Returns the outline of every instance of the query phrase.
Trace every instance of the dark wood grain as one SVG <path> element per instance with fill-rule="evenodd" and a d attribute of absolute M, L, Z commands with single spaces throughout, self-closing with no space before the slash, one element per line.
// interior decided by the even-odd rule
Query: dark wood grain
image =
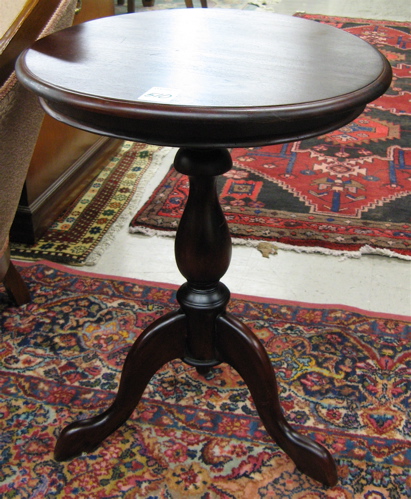
<path fill-rule="evenodd" d="M 68 123 L 91 131 L 123 138 L 173 146 L 238 146 L 267 144 L 299 139 L 327 132 L 346 124 L 360 114 L 366 104 L 381 95 L 388 87 L 392 71 L 385 58 L 369 44 L 344 31 L 300 18 L 266 13 L 218 9 L 171 10 L 148 12 L 102 19 L 71 28 L 40 41 L 19 60 L 17 70 L 20 80 L 44 99 L 44 106 L 51 115 Z M 179 95 L 166 104 L 141 102 L 138 98 L 154 86 L 175 90 Z"/>
<path fill-rule="evenodd" d="M 225 309 L 230 297 L 229 291 L 220 281 L 229 267 L 231 256 L 231 240 L 227 223 L 219 202 L 216 187 L 216 177 L 232 169 L 232 159 L 227 149 L 187 149 L 181 148 L 175 157 L 174 166 L 177 171 L 189 176 L 190 191 L 186 206 L 177 231 L 175 245 L 175 255 L 178 268 L 188 282 L 178 290 L 177 299 L 187 318 L 186 352 L 184 361 L 199 368 L 210 367 L 219 363 L 214 343 L 215 320 Z"/>

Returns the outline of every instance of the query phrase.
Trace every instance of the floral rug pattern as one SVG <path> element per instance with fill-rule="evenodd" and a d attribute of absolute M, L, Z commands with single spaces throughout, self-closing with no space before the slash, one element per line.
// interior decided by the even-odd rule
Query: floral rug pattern
<path fill-rule="evenodd" d="M 58 433 L 69 422 L 101 412 L 113 401 L 122 365 L 128 349 L 145 327 L 158 317 L 176 307 L 175 287 L 71 271 L 55 264 L 40 262 L 18 265 L 33 295 L 32 303 L 16 309 L 8 303 L 6 294 L 0 288 L 0 496 L 6 498 L 173 498 L 221 499 L 276 498 L 339 498 L 397 499 L 409 497 L 411 492 L 411 351 L 411 320 L 335 306 L 325 307 L 259 298 L 233 296 L 229 309 L 252 328 L 266 347 L 278 379 L 281 403 L 288 420 L 295 428 L 326 446 L 334 456 L 338 467 L 339 484 L 328 489 L 298 472 L 293 463 L 267 435 L 256 413 L 247 388 L 237 373 L 224 363 L 204 377 L 177 360 L 164 366 L 153 378 L 132 418 L 92 453 L 64 463 L 53 461 L 53 450 Z"/>

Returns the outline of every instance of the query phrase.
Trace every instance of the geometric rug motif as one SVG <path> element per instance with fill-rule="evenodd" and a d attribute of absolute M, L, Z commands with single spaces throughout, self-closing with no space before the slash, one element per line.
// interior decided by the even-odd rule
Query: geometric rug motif
<path fill-rule="evenodd" d="M 137 191 L 141 189 L 143 176 L 149 168 L 153 169 L 153 156 L 161 147 L 125 141 L 120 149 L 108 162 L 96 178 L 79 195 L 75 201 L 60 215 L 35 244 L 31 245 L 21 244 L 12 244 L 12 257 L 20 259 L 33 260 L 46 259 L 56 262 L 72 265 L 93 264 L 89 261 L 103 251 L 102 241 L 111 231 L 115 222 L 124 217 L 123 213 Z"/>
<path fill-rule="evenodd" d="M 33 295 L 32 303 L 19 308 L 12 308 L 0 291 L 2 340 L 0 344 L 0 496 L 26 498 L 184 498 L 211 499 L 288 498 L 401 499 L 411 495 L 411 320 L 404 317 L 372 313 L 340 306 L 324 306 L 234 295 L 228 309 L 254 331 L 267 350 L 277 377 L 281 403 L 287 419 L 298 431 L 323 444 L 333 455 L 337 464 L 338 484 L 328 489 L 300 473 L 291 460 L 267 434 L 259 419 L 247 388 L 239 375 L 226 364 L 219 365 L 204 377 L 198 375 L 195 369 L 177 360 L 162 367 L 151 380 L 140 403 L 130 419 L 95 451 L 68 462 L 58 463 L 53 458 L 53 449 L 59 432 L 69 422 L 94 415 L 106 409 L 114 400 L 124 359 L 132 343 L 153 320 L 176 307 L 176 288 L 168 285 L 75 272 L 55 264 L 40 262 L 18 265 Z"/>
<path fill-rule="evenodd" d="M 387 93 L 367 106 L 363 114 L 351 123 L 327 135 L 292 143 L 250 148 L 235 148 L 231 152 L 235 167 L 220 178 L 219 191 L 220 199 L 233 237 L 250 241 L 267 241 L 294 246 L 356 252 L 365 246 L 372 252 L 394 256 L 411 256 L 411 35 L 409 23 L 364 20 L 302 14 L 302 17 L 331 25 L 356 35 L 372 44 L 386 56 L 393 68 L 393 82 Z M 175 172 L 169 174 L 156 193 L 164 194 L 160 200 L 152 198 L 132 221 L 131 231 L 172 231 L 176 229 L 187 195 L 187 181 L 179 174 Z"/>

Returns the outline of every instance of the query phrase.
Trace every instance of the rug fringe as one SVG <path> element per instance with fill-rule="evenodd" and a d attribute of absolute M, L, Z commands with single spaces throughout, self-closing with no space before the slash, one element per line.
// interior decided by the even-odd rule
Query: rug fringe
<path fill-rule="evenodd" d="M 315 246 L 314 247 L 300 246 L 296 246 L 278 242 L 273 242 L 272 245 L 274 250 L 294 251 L 303 254 L 319 254 L 340 257 L 341 259 L 354 258 L 360 259 L 363 256 L 383 256 L 393 258 L 397 258 L 402 260 L 411 261 L 411 256 L 401 254 L 388 249 L 380 248 L 375 248 L 369 245 L 365 245 L 356 251 L 341 250 L 337 250 Z M 129 227 L 129 232 L 133 234 L 139 234 L 151 237 L 175 237 L 177 231 L 164 231 L 143 227 Z M 257 249 L 259 245 L 268 242 L 260 240 L 246 240 L 233 237 L 231 242 L 235 245 L 253 247 Z M 275 251 L 270 254 L 275 254 Z"/>
<path fill-rule="evenodd" d="M 164 231 L 153 229 L 146 227 L 133 227 L 129 226 L 129 232 L 132 234 L 138 234 L 147 236 L 152 237 L 158 236 L 159 237 L 175 237 L 176 235 L 176 231 Z"/>
<path fill-rule="evenodd" d="M 313 254 L 313 253 L 338 257 L 343 259 L 350 258 L 355 258 L 359 259 L 363 256 L 371 256 L 369 255 L 383 256 L 411 261 L 411 256 L 401 254 L 388 249 L 376 248 L 366 245 L 355 251 L 341 250 L 337 250 L 315 246 L 314 247 L 296 246 L 278 242 L 274 242 L 272 247 L 278 250 L 291 251 L 303 254 Z M 240 245 L 253 247 L 257 247 L 262 243 L 268 241 L 249 241 L 237 238 L 233 238 L 232 241 L 234 245 Z"/>
<path fill-rule="evenodd" d="M 168 155 L 173 148 L 171 147 L 164 147 L 154 153 L 152 161 L 150 165 L 139 182 L 135 193 L 127 206 L 113 225 L 109 229 L 93 252 L 89 255 L 83 265 L 86 266 L 95 266 L 102 255 L 113 242 L 117 234 L 125 225 L 134 214 L 140 202 L 148 184 L 157 172 L 166 156 Z"/>

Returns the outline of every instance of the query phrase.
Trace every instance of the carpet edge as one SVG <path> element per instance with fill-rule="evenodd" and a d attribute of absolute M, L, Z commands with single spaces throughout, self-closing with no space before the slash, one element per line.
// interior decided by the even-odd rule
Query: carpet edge
<path fill-rule="evenodd" d="M 117 234 L 126 224 L 137 208 L 141 200 L 147 185 L 154 176 L 161 165 L 164 159 L 172 149 L 171 147 L 163 147 L 155 152 L 152 159 L 152 162 L 144 173 L 137 185 L 136 191 L 114 224 L 109 229 L 97 246 L 90 254 L 82 264 L 82 266 L 94 266 L 114 240 Z"/>
<path fill-rule="evenodd" d="M 331 303 L 333 304 L 314 303 L 276 298 L 243 294 L 241 293 L 232 293 L 231 296 L 238 300 L 247 300 L 259 303 L 271 303 L 275 304 L 299 306 L 316 309 L 341 309 L 345 311 L 357 313 L 368 317 L 386 319 L 391 319 L 409 322 L 411 321 L 411 316 L 371 311 L 348 305 Z M 36 265 L 41 265 L 72 274 L 87 277 L 113 281 L 118 280 L 126 282 L 149 286 L 159 286 L 171 290 L 178 290 L 179 285 L 170 283 L 151 281 L 136 278 L 117 275 L 93 273 L 85 270 L 81 270 L 77 267 L 68 267 L 64 265 L 46 260 L 32 261 L 20 261 L 12 260 L 17 267 L 32 267 Z"/>

